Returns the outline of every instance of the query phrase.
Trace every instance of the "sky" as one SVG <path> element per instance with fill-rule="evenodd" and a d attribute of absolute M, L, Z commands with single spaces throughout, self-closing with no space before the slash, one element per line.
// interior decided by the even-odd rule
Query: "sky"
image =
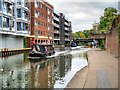
<path fill-rule="evenodd" d="M 118 9 L 118 1 L 120 0 L 45 0 L 54 6 L 54 11 L 57 13 L 64 13 L 66 19 L 72 22 L 72 31 L 75 32 L 79 31 L 88 30 L 92 29 L 92 23 L 94 23 L 94 21 L 98 23 L 99 23 L 99 18 L 103 15 L 104 11 L 104 8 L 109 7 L 113 7 L 117 9 Z"/>

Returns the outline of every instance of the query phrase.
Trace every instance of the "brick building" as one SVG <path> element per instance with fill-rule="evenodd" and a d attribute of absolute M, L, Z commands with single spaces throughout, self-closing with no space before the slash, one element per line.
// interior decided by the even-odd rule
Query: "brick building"
<path fill-rule="evenodd" d="M 31 41 L 38 40 L 36 41 L 40 40 L 41 43 L 48 43 L 52 44 L 54 43 L 53 34 L 54 36 L 53 25 L 53 10 L 54 10 L 53 6 L 49 4 L 49 3 L 44 0 L 30 0 L 32 1 L 31 4 L 31 35 L 28 41 L 29 41 L 30 44 Z M 29 46 L 30 48 L 30 45 Z"/>
<path fill-rule="evenodd" d="M 116 57 L 118 57 L 118 25 L 119 19 L 117 18 L 115 19 L 114 20 L 112 26 L 111 30 L 110 28 L 110 32 L 106 37 L 106 50 Z"/>

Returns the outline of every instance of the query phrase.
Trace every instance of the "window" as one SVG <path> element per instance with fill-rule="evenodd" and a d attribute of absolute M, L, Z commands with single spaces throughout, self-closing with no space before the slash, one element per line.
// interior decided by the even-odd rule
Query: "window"
<path fill-rule="evenodd" d="M 8 28 L 9 26 L 9 18 L 3 17 L 3 28 Z"/>
<path fill-rule="evenodd" d="M 40 4 L 40 8 L 42 8 L 42 4 Z"/>
<path fill-rule="evenodd" d="M 38 34 L 40 34 L 40 30 L 39 29 Z"/>
<path fill-rule="evenodd" d="M 17 0 L 17 5 L 21 5 L 22 4 L 21 0 Z"/>
<path fill-rule="evenodd" d="M 50 22 L 50 17 L 48 15 L 47 20 L 48 18 L 48 22 Z"/>
<path fill-rule="evenodd" d="M 23 26 L 24 25 L 20 22 L 17 22 L 17 30 L 20 31 L 22 30 Z"/>
<path fill-rule="evenodd" d="M 38 18 L 38 12 L 39 11 L 35 10 L 35 17 Z"/>
<path fill-rule="evenodd" d="M 0 12 L 2 9 L 2 1 L 0 0 Z"/>
<path fill-rule="evenodd" d="M 36 20 L 33 22 L 35 23 L 35 27 L 38 27 L 38 21 Z"/>
<path fill-rule="evenodd" d="M 22 9 L 17 9 L 17 17 L 20 18 L 22 17 Z"/>
<path fill-rule="evenodd" d="M 10 22 L 9 26 L 10 24 L 10 31 L 13 27 L 14 29 L 14 20 L 12 19 L 11 18 Z"/>
<path fill-rule="evenodd" d="M 38 7 L 37 2 L 36 0 L 35 0 L 35 4 L 34 2 L 36 9 Z"/>
<path fill-rule="evenodd" d="M 50 30 L 50 25 L 48 25 L 48 30 Z"/>
<path fill-rule="evenodd" d="M 0 29 L 2 26 L 2 16 L 0 16 Z"/>
<path fill-rule="evenodd" d="M 38 26 L 40 26 L 40 21 L 38 21 Z"/>
<path fill-rule="evenodd" d="M 48 14 L 50 14 L 50 9 L 48 8 L 47 12 L 48 10 Z"/>
<path fill-rule="evenodd" d="M 3 12 L 7 12 L 7 5 L 4 1 L 3 6 Z"/>

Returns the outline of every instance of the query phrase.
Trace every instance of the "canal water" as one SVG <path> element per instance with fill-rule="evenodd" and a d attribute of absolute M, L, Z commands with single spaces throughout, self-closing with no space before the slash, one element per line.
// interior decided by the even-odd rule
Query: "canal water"
<path fill-rule="evenodd" d="M 47 58 L 48 59 L 34 60 L 27 59 L 29 52 L 27 52 L 11 56 L 2 58 L 0 58 L 0 89 L 5 88 L 62 88 L 66 87 L 66 86 L 73 77 L 77 71 L 88 65 L 86 57 L 86 52 L 90 49 L 82 48 L 71 48 L 73 49 L 68 49 L 64 51 L 56 51 L 56 54 Z"/>

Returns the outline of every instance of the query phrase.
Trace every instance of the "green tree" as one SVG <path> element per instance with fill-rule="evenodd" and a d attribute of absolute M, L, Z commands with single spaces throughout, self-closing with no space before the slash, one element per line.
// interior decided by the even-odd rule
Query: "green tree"
<path fill-rule="evenodd" d="M 76 33 L 72 33 L 73 38 L 79 38 L 78 34 Z"/>
<path fill-rule="evenodd" d="M 90 30 L 84 30 L 83 32 L 86 38 L 89 38 L 90 36 Z"/>
<path fill-rule="evenodd" d="M 83 32 L 81 31 L 79 32 L 80 38 L 86 38 Z"/>
<path fill-rule="evenodd" d="M 73 35 L 73 38 L 86 38 L 84 33 L 81 31 L 71 34 Z"/>
<path fill-rule="evenodd" d="M 113 20 L 117 17 L 117 10 L 116 9 L 112 7 L 107 7 L 109 8 L 105 8 L 104 11 L 104 15 L 100 17 L 100 19 L 99 30 L 104 30 L 105 31 L 111 28 Z"/>

